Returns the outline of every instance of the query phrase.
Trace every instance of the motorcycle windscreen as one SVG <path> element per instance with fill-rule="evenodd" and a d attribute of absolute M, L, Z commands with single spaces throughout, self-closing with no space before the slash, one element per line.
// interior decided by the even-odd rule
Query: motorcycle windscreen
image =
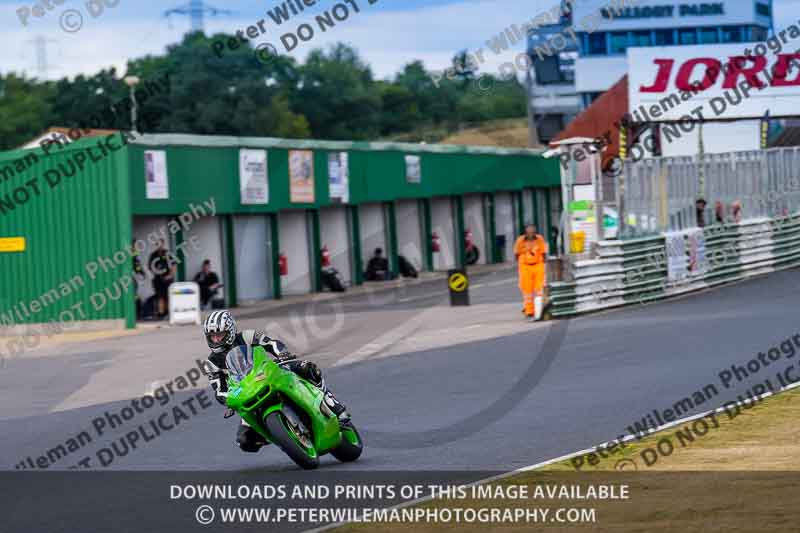
<path fill-rule="evenodd" d="M 230 374 L 237 382 L 242 380 L 250 371 L 253 367 L 253 359 L 251 350 L 244 346 L 238 346 L 228 352 L 226 359 L 226 365 Z"/>

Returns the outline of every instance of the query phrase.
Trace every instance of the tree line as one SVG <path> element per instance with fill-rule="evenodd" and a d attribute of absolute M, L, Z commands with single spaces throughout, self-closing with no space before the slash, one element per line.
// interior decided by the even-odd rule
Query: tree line
<path fill-rule="evenodd" d="M 455 75 L 436 81 L 420 60 L 411 60 L 391 79 L 379 80 L 354 48 L 340 43 L 325 49 L 312 50 L 302 65 L 289 56 L 257 56 L 248 44 L 220 55 L 213 52 L 212 43 L 232 36 L 221 34 L 207 37 L 201 33 L 186 34 L 182 42 L 169 46 L 163 55 L 149 55 L 128 61 L 125 75 L 136 75 L 143 81 L 137 88 L 145 90 L 148 80 L 169 78 L 168 90 L 142 91 L 138 109 L 138 128 L 145 133 L 181 133 L 342 140 L 402 139 L 409 141 L 437 142 L 444 135 L 470 123 L 526 116 L 525 87 L 514 77 L 503 79 L 485 74 L 478 80 L 463 51 L 453 58 Z M 12 73 L 0 75 L 0 150 L 14 149 L 52 126 L 89 127 L 86 117 L 105 117 L 90 127 L 131 129 L 129 113 L 107 113 L 108 109 L 128 96 L 129 90 L 114 67 L 90 76 L 80 75 L 55 81 L 43 81 Z"/>

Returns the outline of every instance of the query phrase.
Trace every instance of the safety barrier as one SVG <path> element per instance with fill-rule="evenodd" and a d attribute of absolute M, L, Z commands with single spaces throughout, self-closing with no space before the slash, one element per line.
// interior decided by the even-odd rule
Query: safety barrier
<path fill-rule="evenodd" d="M 550 315 L 554 317 L 568 316 L 637 303 L 643 303 L 679 295 L 776 271 L 800 266 L 800 213 L 785 217 L 752 219 L 741 223 L 721 225 L 630 240 L 607 240 L 598 243 L 594 259 L 573 260 L 568 266 L 567 281 L 549 284 Z"/>

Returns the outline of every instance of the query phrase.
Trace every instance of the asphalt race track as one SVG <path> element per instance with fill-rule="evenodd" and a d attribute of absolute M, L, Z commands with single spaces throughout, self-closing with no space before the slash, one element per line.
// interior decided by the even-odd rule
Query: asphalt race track
<path fill-rule="evenodd" d="M 783 359 L 724 389 L 717 374 L 734 364 L 742 365 L 800 331 L 797 319 L 800 273 L 790 271 L 674 300 L 565 321 L 525 325 L 519 333 L 464 343 L 458 329 L 446 330 L 446 345 L 399 355 L 374 357 L 326 369 L 327 381 L 349 407 L 367 445 L 360 461 L 345 465 L 326 455 L 314 476 L 336 476 L 352 470 L 403 474 L 450 470 L 453 476 L 480 478 L 486 473 L 516 469 L 610 440 L 626 432 L 626 427 L 655 409 L 664 410 L 707 385 L 715 383 L 720 393 L 682 416 L 719 406 L 769 378 L 776 384 L 775 374 L 790 365 L 793 359 Z M 181 391 L 165 405 L 155 407 L 101 438 L 94 433 L 92 420 L 130 405 L 127 399 L 51 411 L 79 390 L 94 383 L 94 372 L 112 372 L 121 379 L 137 364 L 128 353 L 117 353 L 107 347 L 117 341 L 93 341 L 81 347 L 71 346 L 61 354 L 10 359 L 0 373 L 0 455 L 4 468 L 11 469 L 30 456 L 34 462 L 49 449 L 85 430 L 93 435 L 92 443 L 58 460 L 52 468 L 67 468 L 88 455 L 97 470 L 96 451 L 161 412 L 198 393 L 200 389 Z M 279 450 L 267 448 L 256 454 L 241 453 L 233 444 L 237 418 L 223 420 L 221 405 L 198 408 L 196 412 L 171 430 L 110 463 L 109 470 L 219 470 L 253 479 L 299 479 L 302 473 Z M 341 303 L 345 313 L 357 317 L 343 331 L 374 337 L 408 320 L 432 304 L 447 302 L 443 286 L 417 287 L 400 298 L 384 300 L 380 309 L 388 316 L 369 319 L 376 302 L 351 296 Z M 161 330 L 140 343 L 150 370 L 161 356 L 173 362 L 171 368 L 189 370 L 202 340 L 198 334 L 191 348 L 174 344 L 173 330 Z M 483 305 L 506 304 L 503 309 L 517 308 L 518 293 L 511 273 L 486 277 L 493 281 L 472 289 L 473 303 Z M 184 354 L 176 364 L 168 348 L 152 353 L 161 342 Z M 518 309 L 495 320 L 521 321 Z M 442 312 L 456 317 L 461 309 L 442 307 Z M 123 341 L 135 345 L 137 335 Z M 172 370 L 165 377 L 183 373 Z"/>

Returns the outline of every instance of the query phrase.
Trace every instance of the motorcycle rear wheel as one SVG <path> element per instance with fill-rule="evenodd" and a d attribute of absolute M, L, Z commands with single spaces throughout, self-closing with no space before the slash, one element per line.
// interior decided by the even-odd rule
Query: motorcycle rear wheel
<path fill-rule="evenodd" d="M 300 434 L 297 429 L 293 428 L 284 415 L 279 410 L 269 414 L 264 421 L 272 441 L 300 467 L 307 470 L 316 469 L 319 465 L 319 457 L 314 446 L 307 441 L 310 439 L 310 432 L 308 435 Z"/>

